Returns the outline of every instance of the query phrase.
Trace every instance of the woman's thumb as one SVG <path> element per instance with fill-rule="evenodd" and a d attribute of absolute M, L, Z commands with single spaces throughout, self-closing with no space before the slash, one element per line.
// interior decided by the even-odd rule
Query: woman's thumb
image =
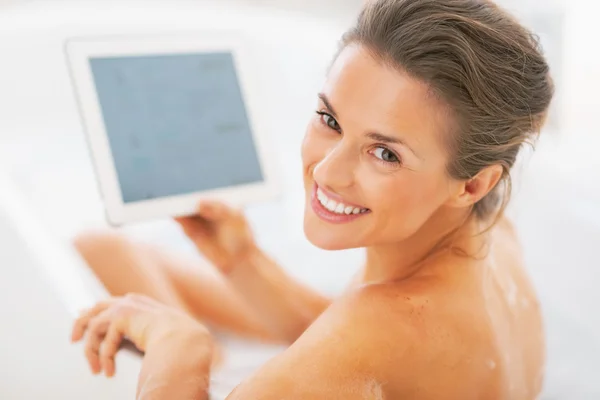
<path fill-rule="evenodd" d="M 228 206 L 221 202 L 215 201 L 202 201 L 197 208 L 197 216 L 201 217 L 209 221 L 217 222 L 226 218 L 231 215 L 231 210 Z"/>

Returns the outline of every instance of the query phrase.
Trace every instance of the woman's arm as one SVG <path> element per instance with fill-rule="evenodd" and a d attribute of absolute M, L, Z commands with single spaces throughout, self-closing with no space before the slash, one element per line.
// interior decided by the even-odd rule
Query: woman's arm
<path fill-rule="evenodd" d="M 203 400 L 208 398 L 208 384 L 213 357 L 214 343 L 208 330 L 199 322 L 180 309 L 166 306 L 146 296 L 130 294 L 124 297 L 114 297 L 98 303 L 90 309 L 83 312 L 74 323 L 71 338 L 73 342 L 85 341 L 84 352 L 93 374 L 103 372 L 108 376 L 113 376 L 115 372 L 115 357 L 125 337 L 144 354 L 141 373 L 138 380 L 137 399 L 146 400 L 160 400 L 175 399 Z"/>
<path fill-rule="evenodd" d="M 381 318 L 387 312 L 380 307 L 372 307 L 380 302 L 369 298 L 367 293 L 350 294 L 334 304 L 285 352 L 268 363 L 254 376 L 237 388 L 228 396 L 228 400 L 246 400 L 250 399 L 273 400 L 278 399 L 301 400 L 324 399 L 365 400 L 378 400 L 386 398 L 385 393 L 395 395 L 395 387 L 411 380 L 412 375 L 406 372 L 403 380 L 399 379 L 390 382 L 391 371 L 411 370 L 417 366 L 408 357 L 404 357 L 402 349 L 412 342 L 409 329 Z M 209 391 L 210 359 L 210 349 L 205 346 L 211 340 L 195 329 L 178 331 L 192 333 L 188 335 L 175 334 L 172 339 L 163 335 L 147 348 L 138 385 L 138 400 L 207 400 Z M 168 318 L 155 321 L 153 332 L 167 326 Z M 396 356 L 407 363 L 394 363 Z M 395 339 L 392 350 L 389 338 Z M 137 343 L 142 341 L 134 334 Z M 93 330 L 90 335 L 96 336 Z"/>
<path fill-rule="evenodd" d="M 371 298 L 368 293 L 359 290 L 335 301 L 306 331 L 297 341 L 284 352 L 267 363 L 253 376 L 241 384 L 228 396 L 227 400 L 261 399 L 266 400 L 286 399 L 291 400 L 341 399 L 348 400 L 377 400 L 400 398 L 396 389 L 412 379 L 411 369 L 417 367 L 403 349 L 413 344 L 412 329 L 395 315 L 391 315 L 384 304 Z"/>
<path fill-rule="evenodd" d="M 331 304 L 331 300 L 296 280 L 289 275 L 274 261 L 256 246 L 248 255 L 244 262 L 228 275 L 231 284 L 262 318 L 269 331 L 289 344 L 293 343 L 320 314 Z"/>
<path fill-rule="evenodd" d="M 354 400 L 377 400 L 396 397 L 384 397 L 386 393 L 395 394 L 393 387 L 402 383 L 400 379 L 390 382 L 390 371 L 416 368 L 409 356 L 405 358 L 406 363 L 394 363 L 394 359 L 403 359 L 402 349 L 408 342 L 408 330 L 399 329 L 381 317 L 382 311 L 369 312 L 373 302 L 359 294 L 349 296 L 334 304 L 285 352 L 268 363 L 251 378 L 237 388 L 228 396 L 228 400 L 247 400 L 251 399 L 272 400 L 286 399 L 291 400 L 335 399 Z M 210 362 L 203 347 L 207 342 L 201 335 L 193 334 L 186 340 L 162 340 L 149 347 L 144 360 L 138 388 L 138 400 L 206 400 Z M 394 349 L 386 339 L 391 337 L 395 338 Z M 410 381 L 412 375 L 405 373 L 406 381 Z M 154 326 L 163 326 L 166 321 L 162 320 Z M 399 350 L 399 354 L 395 354 L 392 350 Z"/>
<path fill-rule="evenodd" d="M 211 352 L 208 348 L 209 338 L 190 335 L 191 336 L 178 338 L 174 341 L 162 343 L 159 348 L 152 349 L 145 354 L 139 379 L 136 400 L 163 400 L 167 399 L 196 400 L 208 400 L 209 381 L 211 360 Z"/>
<path fill-rule="evenodd" d="M 223 203 L 214 201 L 204 201 L 199 205 L 196 215 L 177 219 L 183 230 L 204 256 L 219 270 L 243 300 L 255 313 L 268 331 L 270 338 L 289 343 L 293 342 L 330 303 L 328 299 L 296 281 L 262 251 L 258 248 L 249 225 L 242 212 L 232 208 Z"/>

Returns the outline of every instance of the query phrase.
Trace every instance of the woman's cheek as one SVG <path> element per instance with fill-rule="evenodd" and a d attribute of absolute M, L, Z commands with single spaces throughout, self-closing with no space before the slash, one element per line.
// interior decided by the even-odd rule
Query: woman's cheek
<path fill-rule="evenodd" d="M 402 194 L 398 192 L 401 187 L 399 183 L 399 178 L 386 173 L 380 170 L 370 155 L 361 158 L 360 166 L 355 175 L 355 185 L 358 191 L 361 195 L 361 199 L 364 206 L 371 209 L 376 212 L 383 212 L 386 214 L 396 209 L 397 200 Z"/>
<path fill-rule="evenodd" d="M 423 225 L 439 207 L 440 203 L 440 197 L 435 188 L 436 186 L 433 181 L 432 177 L 424 176 L 412 176 L 408 179 L 405 179 L 402 185 L 402 189 L 398 188 L 400 195 L 397 200 L 403 210 L 410 211 L 405 213 L 404 218 L 411 226 L 416 227 Z"/>
<path fill-rule="evenodd" d="M 420 205 L 422 198 L 418 180 L 414 180 L 407 176 L 407 171 L 398 170 L 393 173 L 375 172 L 371 169 L 369 174 L 363 175 L 361 180 L 365 189 L 363 192 L 369 196 L 371 206 L 368 206 L 375 210 L 385 210 L 386 218 L 393 220 L 402 220 L 406 222 L 411 219 L 412 214 L 419 211 Z"/>

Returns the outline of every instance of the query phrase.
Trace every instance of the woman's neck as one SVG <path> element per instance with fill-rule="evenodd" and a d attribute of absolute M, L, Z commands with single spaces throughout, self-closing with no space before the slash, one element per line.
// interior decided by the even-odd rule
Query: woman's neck
<path fill-rule="evenodd" d="M 442 254 L 448 254 L 450 249 L 460 249 L 468 254 L 476 254 L 481 247 L 483 238 L 475 235 L 481 230 L 480 225 L 475 218 L 471 218 L 463 212 L 452 211 L 432 216 L 422 228 L 408 238 L 400 242 L 368 247 L 367 252 L 366 264 L 363 274 L 362 283 L 379 283 L 403 280 L 415 274 L 427 265 L 428 260 Z"/>

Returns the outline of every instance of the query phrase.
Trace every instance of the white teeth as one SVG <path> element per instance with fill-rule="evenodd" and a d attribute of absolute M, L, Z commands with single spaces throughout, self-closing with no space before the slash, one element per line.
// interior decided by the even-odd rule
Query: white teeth
<path fill-rule="evenodd" d="M 328 200 L 325 206 L 329 211 L 335 212 L 336 206 L 337 208 L 337 203 L 333 200 Z"/>
<path fill-rule="evenodd" d="M 316 194 L 319 201 L 325 208 L 332 212 L 339 214 L 346 214 L 346 215 L 363 213 L 367 211 L 366 209 L 356 208 L 358 207 L 347 206 L 342 203 L 340 203 L 328 198 L 319 187 Z"/>
<path fill-rule="evenodd" d="M 318 189 L 317 192 L 317 197 L 321 203 L 322 202 L 324 201 L 326 197 L 320 189 Z"/>

